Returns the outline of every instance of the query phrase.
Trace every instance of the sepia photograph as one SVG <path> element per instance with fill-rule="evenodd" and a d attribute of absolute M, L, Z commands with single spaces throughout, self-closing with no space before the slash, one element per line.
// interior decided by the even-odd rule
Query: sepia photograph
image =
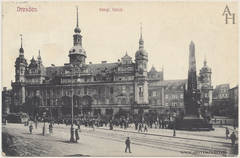
<path fill-rule="evenodd" d="M 1 1 L 1 62 L 2 118 L 2 147 L 2 157 L 137 157 L 237 157 L 238 153 L 239 67 L 239 1 L 188 1 L 81 1 L 13 1 Z"/>

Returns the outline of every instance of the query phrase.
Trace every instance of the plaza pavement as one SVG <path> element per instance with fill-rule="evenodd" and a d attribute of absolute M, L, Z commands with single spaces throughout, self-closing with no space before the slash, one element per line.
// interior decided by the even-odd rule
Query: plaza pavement
<path fill-rule="evenodd" d="M 10 135 L 14 136 L 15 145 L 18 145 L 18 156 L 125 156 L 179 156 L 236 156 L 233 152 L 230 144 L 230 140 L 225 140 L 224 134 L 225 134 L 224 128 L 219 128 L 214 131 L 208 132 L 199 132 L 177 131 L 177 138 L 172 137 L 172 130 L 164 129 L 149 129 L 148 134 L 141 134 L 134 131 L 133 127 L 126 130 L 114 127 L 114 131 L 108 130 L 108 127 L 98 128 L 92 129 L 87 127 L 81 126 L 80 139 L 79 143 L 69 143 L 70 133 L 70 127 L 62 124 L 58 125 L 54 125 L 53 135 L 41 136 L 43 123 L 38 123 L 38 128 L 33 130 L 33 134 L 29 134 L 28 128 L 22 124 L 8 124 L 3 127 L 3 132 L 7 133 Z M 132 143 L 131 145 L 132 153 L 124 153 L 125 145 L 125 139 L 129 136 Z M 207 151 L 211 153 L 202 153 Z M 47 123 L 45 127 L 49 127 Z"/>

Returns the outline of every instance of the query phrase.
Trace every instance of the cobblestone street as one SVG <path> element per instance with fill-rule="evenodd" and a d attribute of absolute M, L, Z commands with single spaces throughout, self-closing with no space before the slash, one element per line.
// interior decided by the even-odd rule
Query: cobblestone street
<path fill-rule="evenodd" d="M 37 129 L 33 129 L 33 134 L 29 134 L 28 127 L 21 124 L 8 124 L 3 127 L 3 137 L 11 137 L 13 144 L 9 146 L 11 153 L 6 153 L 8 154 L 18 156 L 234 156 L 234 152 L 231 146 L 230 141 L 225 139 L 224 134 L 224 128 L 218 128 L 214 131 L 208 132 L 197 132 L 177 131 L 177 137 L 171 137 L 172 131 L 165 129 L 149 129 L 148 134 L 138 133 L 131 128 L 126 130 L 115 127 L 113 131 L 108 130 L 108 128 L 97 128 L 93 129 L 81 126 L 80 139 L 79 143 L 69 143 L 70 133 L 70 126 L 60 125 L 54 125 L 54 131 L 53 135 L 46 134 L 45 136 L 42 136 L 42 129 L 43 125 L 39 124 Z M 125 138 L 130 136 L 132 153 L 125 153 Z M 48 127 L 47 123 L 45 127 Z"/>

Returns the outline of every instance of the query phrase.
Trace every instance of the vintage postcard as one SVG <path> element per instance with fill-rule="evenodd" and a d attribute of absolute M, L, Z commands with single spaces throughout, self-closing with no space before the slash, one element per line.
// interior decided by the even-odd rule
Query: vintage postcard
<path fill-rule="evenodd" d="M 239 2 L 235 1 L 150 1 L 15 1 L 1 1 L 1 48 L 2 128 L 2 156 L 61 157 L 79 157 L 83 156 L 98 157 L 190 157 L 238 157 L 238 107 L 239 37 Z"/>

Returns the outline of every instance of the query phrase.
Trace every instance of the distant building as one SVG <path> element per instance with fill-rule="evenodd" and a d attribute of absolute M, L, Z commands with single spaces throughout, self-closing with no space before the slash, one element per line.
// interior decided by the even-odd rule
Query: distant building
<path fill-rule="evenodd" d="M 12 102 L 12 90 L 7 90 L 6 86 L 5 88 L 4 86 L 2 93 L 2 113 L 4 114 L 8 114 L 10 113 L 10 109 Z"/>
<path fill-rule="evenodd" d="M 184 112 L 184 89 L 185 85 L 187 82 L 187 80 L 165 80 L 163 81 L 155 82 L 149 85 L 149 103 L 151 107 L 152 110 L 159 111 L 162 113 L 165 112 L 175 111 L 176 112 L 180 112 L 180 111 Z"/>
<path fill-rule="evenodd" d="M 234 107 L 238 107 L 238 99 L 239 95 L 238 90 L 239 92 L 238 87 L 238 85 L 230 89 L 229 90 L 229 95 L 230 103 L 233 104 Z"/>
<path fill-rule="evenodd" d="M 229 97 L 229 93 L 230 85 L 228 84 L 220 84 L 222 85 L 217 85 L 213 92 L 213 99 L 228 99 Z"/>
<path fill-rule="evenodd" d="M 215 89 L 213 91 L 213 104 L 214 106 L 223 107 L 229 106 L 230 102 L 229 97 L 229 93 L 230 85 L 228 84 L 220 84 L 222 85 L 217 85 Z"/>
<path fill-rule="evenodd" d="M 208 65 L 207 67 L 207 62 L 205 58 L 204 63 L 203 67 L 200 70 L 199 76 L 198 79 L 198 85 L 200 86 L 198 86 L 201 92 L 201 96 L 202 104 L 206 107 L 211 107 L 212 105 L 213 91 L 213 87 L 211 81 L 212 83 L 211 76 L 212 72 L 210 67 Z"/>

